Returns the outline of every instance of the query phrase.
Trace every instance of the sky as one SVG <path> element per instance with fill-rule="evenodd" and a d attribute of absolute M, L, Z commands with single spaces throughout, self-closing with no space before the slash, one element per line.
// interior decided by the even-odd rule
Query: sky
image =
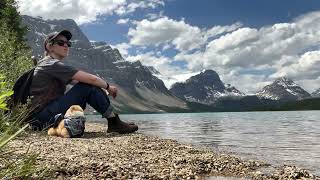
<path fill-rule="evenodd" d="M 310 93 L 320 87 L 320 0 L 270 0 L 266 1 L 254 0 L 199 0 L 195 1 L 187 0 L 25 0 L 18 0 L 19 13 L 36 17 L 40 16 L 45 19 L 71 19 L 75 20 L 87 37 L 93 41 L 105 41 L 113 47 L 118 48 L 125 59 L 129 61 L 135 61 L 139 60 L 145 65 L 154 67 L 161 73 L 160 77 L 168 88 L 175 82 L 182 81 L 206 69 L 211 69 L 216 71 L 224 83 L 232 85 L 244 93 L 253 94 L 277 78 L 285 76 L 293 80 Z"/>

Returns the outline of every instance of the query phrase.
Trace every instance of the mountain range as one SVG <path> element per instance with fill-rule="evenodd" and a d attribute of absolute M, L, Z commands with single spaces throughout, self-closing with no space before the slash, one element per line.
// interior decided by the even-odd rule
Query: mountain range
<path fill-rule="evenodd" d="M 27 25 L 28 31 L 26 37 L 27 41 L 31 48 L 34 56 L 41 58 L 44 52 L 43 43 L 44 38 L 51 32 L 66 29 L 73 33 L 72 44 L 70 51 L 70 56 L 65 59 L 65 63 L 97 75 L 105 79 L 111 83 L 117 85 L 119 92 L 118 97 L 112 101 L 114 107 L 123 113 L 139 113 L 180 112 L 211 111 L 233 111 L 254 110 L 271 105 L 272 107 L 281 105 L 284 102 L 301 100 L 316 97 L 320 97 L 320 89 L 310 94 L 287 77 L 283 77 L 275 80 L 272 84 L 266 86 L 254 95 L 246 95 L 233 86 L 222 82 L 217 72 L 213 70 L 205 70 L 191 77 L 184 82 L 174 83 L 170 89 L 167 89 L 162 80 L 158 78 L 161 73 L 151 66 L 143 66 L 140 61 L 132 62 L 126 61 L 122 56 L 118 49 L 112 47 L 105 42 L 90 42 L 85 35 L 74 21 L 70 19 L 64 20 L 47 20 L 26 16 L 22 16 L 23 24 Z"/>

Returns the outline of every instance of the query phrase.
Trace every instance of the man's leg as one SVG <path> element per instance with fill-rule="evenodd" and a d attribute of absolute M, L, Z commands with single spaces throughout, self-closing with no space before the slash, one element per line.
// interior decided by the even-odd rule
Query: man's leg
<path fill-rule="evenodd" d="M 118 116 L 113 114 L 112 110 L 113 110 L 112 106 L 110 105 L 110 101 L 108 97 L 105 92 L 101 89 L 97 87 L 88 84 L 82 83 L 77 83 L 74 87 L 69 90 L 65 95 L 51 102 L 39 113 L 37 117 L 41 122 L 41 124 L 45 124 L 46 126 L 50 125 L 54 123 L 54 119 L 53 117 L 57 114 L 61 113 L 65 114 L 69 107 L 73 105 L 80 105 L 84 110 L 87 102 L 89 104 L 98 112 L 104 117 L 108 119 L 108 132 L 115 132 L 120 131 L 124 133 L 128 133 L 136 131 L 139 128 L 135 125 L 126 123 L 121 121 Z"/>

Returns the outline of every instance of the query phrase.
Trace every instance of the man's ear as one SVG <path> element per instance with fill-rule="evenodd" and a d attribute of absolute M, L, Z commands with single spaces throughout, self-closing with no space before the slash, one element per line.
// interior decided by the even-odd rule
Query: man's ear
<path fill-rule="evenodd" d="M 53 42 L 50 42 L 46 44 L 46 49 L 50 52 L 53 50 L 49 49 L 52 47 L 49 47 L 53 45 Z"/>

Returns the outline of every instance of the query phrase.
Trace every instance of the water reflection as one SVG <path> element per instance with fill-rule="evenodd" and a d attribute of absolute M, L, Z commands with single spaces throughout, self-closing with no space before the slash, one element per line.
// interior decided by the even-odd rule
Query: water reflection
<path fill-rule="evenodd" d="M 217 147 L 222 141 L 222 133 L 224 132 L 223 127 L 220 123 L 220 121 L 215 120 L 214 117 L 206 116 L 202 116 L 198 119 L 195 119 L 195 114 L 168 114 L 156 115 L 152 114 L 138 115 L 124 115 L 123 117 L 125 120 L 138 122 L 140 131 L 147 134 L 159 136 L 166 138 L 173 138 L 185 143 L 189 143 L 192 142 L 205 145 L 211 145 Z"/>

